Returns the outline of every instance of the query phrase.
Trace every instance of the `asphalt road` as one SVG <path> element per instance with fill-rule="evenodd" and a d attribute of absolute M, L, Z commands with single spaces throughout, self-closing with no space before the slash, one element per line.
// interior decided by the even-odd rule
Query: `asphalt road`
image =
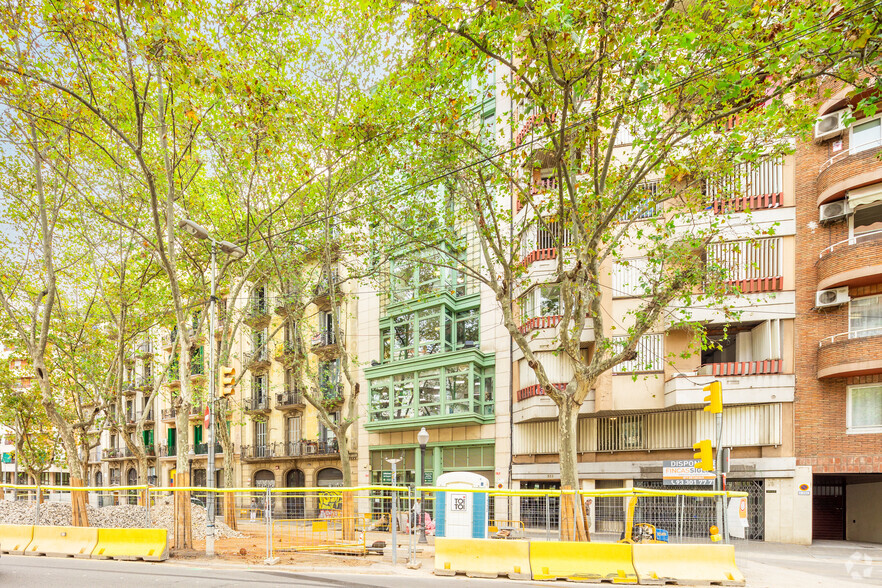
<path fill-rule="evenodd" d="M 333 588 L 357 588 L 444 587 L 449 588 L 463 586 L 482 588 L 491 588 L 515 583 L 503 579 L 493 580 L 468 579 L 463 577 L 447 578 L 360 574 L 303 573 L 269 569 L 241 570 L 205 568 L 157 563 L 111 561 L 3 555 L 0 559 L 0 586 L 22 588 L 40 587 L 57 588 L 138 588 L 145 586 L 225 587 L 244 586 L 295 586 Z M 515 582 L 519 586 L 554 586 L 547 583 Z"/>

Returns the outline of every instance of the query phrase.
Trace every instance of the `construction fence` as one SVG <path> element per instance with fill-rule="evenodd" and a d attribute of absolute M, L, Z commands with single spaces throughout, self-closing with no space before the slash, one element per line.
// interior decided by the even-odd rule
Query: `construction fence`
<path fill-rule="evenodd" d="M 173 493 L 186 493 L 192 506 L 191 535 L 198 543 L 205 537 L 206 508 L 215 508 L 217 526 L 217 550 L 222 553 L 226 541 L 232 545 L 240 535 L 260 539 L 268 559 L 287 552 L 326 552 L 353 555 L 380 553 L 396 544 L 404 551 L 403 556 L 413 558 L 424 533 L 430 545 L 436 536 L 458 536 L 453 524 L 457 508 L 470 508 L 474 536 L 505 541 L 588 541 L 596 543 L 631 543 L 703 544 L 747 541 L 747 493 L 627 488 L 608 490 L 520 490 L 385 486 L 371 486 L 351 488 L 188 488 L 131 486 L 74 488 L 67 486 L 3 486 L 5 503 L 0 510 L 0 523 L 39 525 L 70 525 L 70 516 L 63 518 L 64 504 L 70 504 L 72 489 L 86 493 L 90 526 L 141 528 L 162 527 L 169 529 L 170 542 L 174 544 Z"/>

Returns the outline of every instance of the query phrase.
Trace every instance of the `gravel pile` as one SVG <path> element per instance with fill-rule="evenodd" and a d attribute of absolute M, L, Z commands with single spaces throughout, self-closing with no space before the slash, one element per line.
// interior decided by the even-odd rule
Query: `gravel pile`
<path fill-rule="evenodd" d="M 39 506 L 39 521 L 35 521 L 36 505 L 21 501 L 0 500 L 0 524 L 35 524 L 53 526 L 66 526 L 71 524 L 71 506 L 66 503 L 47 501 Z M 119 528 L 144 528 L 146 521 L 146 507 L 130 505 L 109 506 L 98 508 L 86 505 L 90 527 Z M 152 528 L 168 528 L 170 535 L 173 531 L 173 505 L 170 500 L 159 501 L 151 510 Z M 193 504 L 191 508 L 191 516 L 194 539 L 204 539 L 207 514 L 204 507 Z M 216 519 L 216 538 L 243 537 L 241 533 L 234 531 L 221 521 Z"/>

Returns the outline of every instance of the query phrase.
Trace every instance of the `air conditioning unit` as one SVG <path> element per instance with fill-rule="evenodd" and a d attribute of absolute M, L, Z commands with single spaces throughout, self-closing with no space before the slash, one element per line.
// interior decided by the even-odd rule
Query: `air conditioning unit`
<path fill-rule="evenodd" d="M 848 286 L 838 288 L 816 291 L 816 298 L 815 307 L 818 308 L 835 307 L 849 302 L 850 298 L 848 292 Z"/>
<path fill-rule="evenodd" d="M 846 108 L 823 116 L 817 119 L 814 130 L 814 137 L 816 141 L 821 141 L 841 135 L 846 128 L 842 123 L 843 116 L 849 111 Z"/>
<path fill-rule="evenodd" d="M 847 199 L 840 200 L 819 206 L 819 219 L 822 224 L 826 224 L 845 219 L 850 213 Z"/>

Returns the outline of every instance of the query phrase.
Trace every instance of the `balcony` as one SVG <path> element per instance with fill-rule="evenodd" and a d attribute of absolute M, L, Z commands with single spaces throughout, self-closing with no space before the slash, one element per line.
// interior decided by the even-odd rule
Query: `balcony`
<path fill-rule="evenodd" d="M 305 400 L 300 392 L 290 391 L 283 393 L 278 393 L 276 396 L 276 409 L 281 411 L 302 410 L 305 408 Z"/>
<path fill-rule="evenodd" d="M 140 344 L 137 353 L 138 357 L 143 360 L 148 360 L 152 358 L 155 354 L 155 350 L 152 341 L 145 341 Z"/>
<path fill-rule="evenodd" d="M 544 392 L 541 386 L 537 384 L 520 389 L 516 393 L 516 398 L 512 410 L 513 423 L 522 423 L 534 421 L 548 421 L 557 419 L 559 411 L 556 405 Z M 580 408 L 579 414 L 586 415 L 595 412 L 595 391 L 591 390 Z M 554 383 L 555 387 L 562 390 L 566 387 L 567 383 Z"/>
<path fill-rule="evenodd" d="M 331 330 L 326 330 L 315 334 L 312 338 L 311 343 L 312 352 L 325 358 L 329 358 L 337 355 L 340 350 L 335 331 Z"/>
<path fill-rule="evenodd" d="M 318 306 L 327 308 L 330 304 L 330 297 L 332 286 L 335 293 L 335 297 L 339 300 L 342 296 L 339 287 L 341 283 L 336 272 L 332 272 L 330 278 L 323 276 L 318 284 L 313 287 L 313 297 L 312 302 Z"/>
<path fill-rule="evenodd" d="M 335 385 L 328 385 L 322 386 L 317 395 L 322 398 L 322 403 L 327 407 L 332 408 L 343 404 L 343 395 L 342 384 L 337 384 Z"/>
<path fill-rule="evenodd" d="M 292 365 L 298 361 L 304 358 L 302 351 L 293 341 L 284 341 L 282 345 L 277 350 L 275 361 L 276 361 L 287 367 Z"/>
<path fill-rule="evenodd" d="M 308 458 L 335 457 L 339 455 L 339 448 L 336 440 L 328 442 L 302 440 L 295 442 L 278 442 L 259 445 L 247 445 L 242 447 L 241 456 L 243 461 L 252 461 L 299 458 Z"/>
<path fill-rule="evenodd" d="M 175 421 L 175 411 L 173 408 L 161 409 L 161 420 L 164 422 L 171 422 Z"/>
<path fill-rule="evenodd" d="M 191 406 L 189 415 L 190 419 L 199 418 L 204 416 L 204 408 L 201 403 L 197 404 L 193 403 Z"/>
<path fill-rule="evenodd" d="M 131 458 L 133 455 L 131 451 L 126 447 L 122 447 L 118 448 L 105 448 L 102 452 L 102 458 L 105 460 L 110 460 Z"/>
<path fill-rule="evenodd" d="M 266 302 L 264 301 L 252 303 L 248 309 L 243 321 L 247 325 L 253 329 L 257 330 L 265 328 L 269 325 L 271 319 Z"/>
<path fill-rule="evenodd" d="M 724 388 L 723 401 L 728 405 L 792 402 L 794 398 L 795 378 L 794 374 L 784 374 L 781 360 L 765 360 L 748 362 L 734 362 L 707 364 L 695 372 L 677 375 L 667 380 L 664 386 L 665 408 L 703 407 L 706 394 L 703 390 L 704 386 L 715 380 L 721 380 Z"/>
<path fill-rule="evenodd" d="M 542 329 L 555 328 L 560 322 L 562 318 L 562 315 L 551 315 L 549 316 L 541 316 L 532 318 L 520 325 L 519 330 L 521 333 L 525 334 L 537 329 Z"/>
<path fill-rule="evenodd" d="M 270 404 L 270 400 L 268 395 L 263 396 L 247 398 L 243 401 L 245 411 L 251 413 L 269 413 L 271 409 Z"/>
<path fill-rule="evenodd" d="M 129 381 L 122 384 L 122 393 L 126 396 L 134 396 L 137 391 L 138 387 L 134 381 Z"/>
<path fill-rule="evenodd" d="M 824 339 L 819 342 L 817 361 L 818 370 L 817 375 L 818 379 L 829 378 L 841 378 L 877 374 L 882 373 L 882 329 L 877 328 L 841 333 Z"/>
<path fill-rule="evenodd" d="M 285 295 L 280 295 L 276 300 L 276 305 L 273 312 L 282 317 L 286 317 L 296 311 L 301 304 L 300 298 L 298 294 L 289 294 Z"/>
<path fill-rule="evenodd" d="M 882 230 L 877 230 L 859 235 L 839 242 L 824 249 L 820 254 L 820 258 L 816 264 L 818 277 L 818 290 L 833 288 L 839 286 L 859 286 L 882 281 Z"/>
<path fill-rule="evenodd" d="M 208 443 L 199 443 L 194 446 L 191 446 L 194 450 L 195 455 L 199 456 L 203 455 L 207 455 L 209 447 Z M 223 454 L 223 446 L 219 443 L 215 443 L 215 453 L 218 457 Z"/>
<path fill-rule="evenodd" d="M 165 458 L 176 457 L 176 445 L 169 446 L 164 444 L 159 446 L 159 458 Z"/>
<path fill-rule="evenodd" d="M 260 350 L 250 354 L 245 354 L 244 361 L 245 369 L 254 372 L 260 372 L 265 371 L 270 367 L 271 363 L 268 352 L 265 346 Z"/>
<path fill-rule="evenodd" d="M 844 196 L 848 190 L 861 187 L 882 180 L 882 167 L 878 163 L 878 158 L 880 151 L 880 145 L 859 152 L 853 153 L 848 143 L 850 134 L 846 132 L 843 136 L 843 150 L 824 162 L 820 167 L 817 180 L 817 187 L 818 193 L 817 204 L 820 205 Z"/>

